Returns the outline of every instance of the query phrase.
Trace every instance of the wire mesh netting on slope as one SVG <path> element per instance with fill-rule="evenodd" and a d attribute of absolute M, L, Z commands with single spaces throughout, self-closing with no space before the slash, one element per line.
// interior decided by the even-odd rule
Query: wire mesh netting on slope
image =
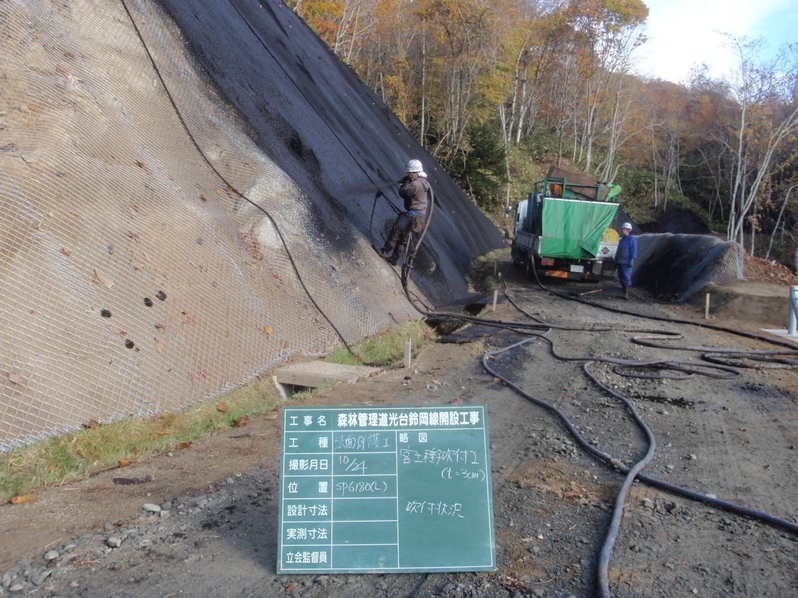
<path fill-rule="evenodd" d="M 90 420 L 105 421 L 178 409 L 234 388 L 296 352 L 317 355 L 418 315 L 398 290 L 397 277 L 374 256 L 367 230 L 375 177 L 365 177 L 361 210 L 335 201 L 325 189 L 322 172 L 336 151 L 332 141 L 316 172 L 308 172 L 305 142 L 279 113 L 262 104 L 266 122 L 253 124 L 216 92 L 207 70 L 195 63 L 198 46 L 191 51 L 179 28 L 152 1 L 39 1 L 0 2 L 1 62 L 0 104 L 0 451 L 76 427 Z M 284 146 L 269 155 L 262 140 L 275 136 L 292 140 L 303 160 L 283 160 Z M 427 286 L 441 297 L 459 291 L 463 283 L 439 274 Z M 388 206 L 379 206 L 381 227 L 393 216 Z M 399 163 L 408 147 L 397 147 L 393 158 Z M 243 20 L 237 11 L 229 9 L 229 18 Z M 482 250 L 474 243 L 466 255 Z"/>
<path fill-rule="evenodd" d="M 633 275 L 633 282 L 637 286 L 645 288 L 657 296 L 678 302 L 685 301 L 710 283 L 721 284 L 743 279 L 743 248 L 737 243 L 722 241 L 714 236 L 665 233 L 661 234 L 643 234 L 638 237 L 639 252 Z"/>

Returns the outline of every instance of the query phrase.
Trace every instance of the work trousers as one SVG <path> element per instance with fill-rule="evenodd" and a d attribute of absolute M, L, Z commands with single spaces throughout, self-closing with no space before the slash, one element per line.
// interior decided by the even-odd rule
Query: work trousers
<path fill-rule="evenodd" d="M 383 248 L 383 252 L 387 254 L 391 254 L 394 261 L 403 255 L 407 247 L 412 232 L 419 234 L 424 230 L 426 219 L 424 214 L 416 214 L 412 217 L 409 212 L 403 212 L 397 218 L 392 228 L 387 242 Z"/>
<path fill-rule="evenodd" d="M 616 268 L 620 284 L 624 287 L 632 287 L 632 276 L 633 266 L 625 264 L 616 264 Z"/>

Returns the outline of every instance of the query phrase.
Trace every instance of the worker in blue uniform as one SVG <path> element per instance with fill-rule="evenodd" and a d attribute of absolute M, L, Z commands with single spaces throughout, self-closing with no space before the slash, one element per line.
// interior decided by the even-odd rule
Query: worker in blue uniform
<path fill-rule="evenodd" d="M 638 250 L 636 237 L 632 233 L 632 224 L 627 222 L 622 225 L 621 232 L 621 237 L 615 255 L 615 262 L 619 281 L 622 287 L 624 299 L 629 299 L 630 288 L 632 285 L 632 275 L 634 263 L 637 258 Z"/>

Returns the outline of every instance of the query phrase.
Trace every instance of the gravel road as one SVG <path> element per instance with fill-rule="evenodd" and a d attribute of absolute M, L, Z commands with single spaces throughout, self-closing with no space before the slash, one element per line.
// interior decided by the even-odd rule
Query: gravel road
<path fill-rule="evenodd" d="M 544 322 L 557 327 L 487 361 L 499 378 L 482 368 L 482 355 L 530 337 L 511 331 L 473 325 L 423 353 L 409 370 L 394 370 L 353 385 L 341 385 L 303 400 L 303 405 L 437 405 L 455 402 L 487 404 L 489 414 L 497 564 L 496 572 L 382 575 L 276 575 L 276 560 L 279 481 L 279 419 L 276 412 L 252 419 L 246 428 L 226 431 L 190 447 L 66 486 L 42 491 L 39 502 L 0 507 L 0 531 L 5 539 L 0 554 L 1 595 L 109 597 L 223 596 L 360 597 L 520 598 L 530 596 L 581 598 L 597 596 L 597 564 L 624 474 L 587 453 L 551 410 L 514 392 L 502 377 L 564 413 L 586 440 L 627 467 L 644 457 L 647 439 L 621 400 L 601 390 L 582 370 L 586 359 L 597 380 L 631 401 L 656 438 L 657 451 L 643 473 L 658 480 L 758 510 L 794 524 L 798 519 L 798 414 L 796 368 L 772 369 L 737 368 L 735 377 L 709 377 L 719 372 L 705 367 L 689 377 L 683 370 L 624 367 L 603 360 L 698 360 L 700 352 L 685 347 L 768 348 L 758 341 L 696 326 L 651 320 L 570 301 L 548 294 L 510 272 L 508 281 L 511 297 L 528 315 L 523 315 L 506 299 L 491 316 L 505 321 Z M 607 571 L 611 595 L 624 598 L 706 596 L 798 596 L 798 537 L 787 530 L 636 482 L 631 486 Z M 601 285 L 601 292 L 583 297 L 601 305 L 661 317 L 700 317 L 682 308 L 653 303 L 639 291 L 626 302 L 612 285 Z M 666 348 L 645 346 L 631 341 L 643 329 L 683 335 Z M 557 292 L 577 293 L 594 288 L 560 283 Z M 757 332 L 755 322 L 713 322 Z M 141 483 L 118 484 L 119 477 Z"/>

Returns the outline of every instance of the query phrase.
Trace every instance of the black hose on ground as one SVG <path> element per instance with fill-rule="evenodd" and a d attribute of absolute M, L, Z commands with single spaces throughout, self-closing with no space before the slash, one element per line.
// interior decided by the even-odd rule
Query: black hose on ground
<path fill-rule="evenodd" d="M 796 345 L 788 341 L 783 341 L 737 330 L 705 322 L 661 316 L 640 314 L 635 312 L 588 301 L 579 297 L 570 296 L 566 294 L 555 291 L 543 285 L 533 264 L 532 270 L 537 284 L 544 291 L 548 293 L 570 301 L 573 301 L 605 310 L 610 312 L 650 319 L 650 320 L 692 325 L 700 327 L 723 332 L 783 347 L 794 350 Z"/>
<path fill-rule="evenodd" d="M 638 473 L 651 461 L 656 450 L 656 441 L 652 431 L 639 415 L 631 402 L 625 397 L 607 387 L 599 382 L 589 370 L 590 361 L 583 364 L 583 370 L 592 380 L 606 391 L 623 402 L 640 428 L 645 432 L 649 446 L 645 456 L 632 467 L 628 471 L 623 484 L 617 495 L 610 524 L 600 553 L 598 565 L 598 580 L 599 590 L 602 598 L 610 598 L 608 571 L 610 557 L 619 530 L 625 502 L 630 487 Z"/>
<path fill-rule="evenodd" d="M 625 480 L 616 498 L 611 521 L 599 558 L 597 576 L 598 591 L 603 598 L 611 597 L 608 576 L 609 560 L 620 526 L 625 500 L 631 485 L 636 479 L 658 489 L 763 522 L 798 536 L 798 525 L 757 510 L 699 493 L 639 473 L 653 457 L 656 449 L 656 440 L 651 430 L 639 416 L 629 400 L 610 389 L 597 380 L 589 370 L 589 365 L 598 361 L 613 363 L 619 368 L 647 368 L 670 369 L 691 376 L 697 374 L 718 378 L 728 378 L 740 375 L 733 367 L 682 360 L 661 360 L 646 362 L 612 359 L 601 360 L 577 358 L 567 358 L 557 355 L 553 345 L 544 333 L 534 333 L 535 338 L 541 338 L 549 342 L 552 354 L 559 359 L 584 361 L 583 368 L 588 377 L 602 389 L 624 402 L 636 422 L 645 432 L 649 446 L 645 456 L 631 467 L 601 451 L 585 440 L 563 412 L 547 402 L 532 396 L 487 365 L 488 358 L 526 343 L 533 339 L 526 339 L 499 350 L 485 353 L 483 357 L 483 367 L 523 397 L 555 413 L 571 434 L 584 449 L 625 475 Z M 540 328 L 568 330 L 593 331 L 619 330 L 618 328 L 602 327 L 591 328 L 550 325 L 523 311 L 505 291 L 509 300 L 521 313 L 537 321 L 533 326 L 445 312 L 431 312 L 419 309 L 426 317 L 507 329 L 515 332 L 529 334 Z M 556 296 L 613 312 L 672 323 L 692 324 L 791 348 L 787 343 L 714 325 L 672 318 L 645 315 L 609 307 L 551 291 L 542 284 L 533 265 L 531 269 L 540 288 Z M 643 345 L 645 339 L 666 338 L 670 340 L 681 338 L 681 334 L 652 330 L 633 329 L 628 332 L 650 333 L 646 336 L 639 336 L 633 339 Z M 763 352 L 762 359 L 775 355 L 794 355 L 790 352 Z M 706 361 L 711 361 L 709 350 L 701 356 Z M 637 373 L 639 377 L 655 377 Z M 406 280 L 402 281 L 407 294 Z M 693 349 L 689 347 L 667 347 Z M 713 350 L 722 353 L 726 350 Z M 702 346 L 700 350 L 710 349 Z"/>
<path fill-rule="evenodd" d="M 589 366 L 600 360 L 586 359 L 583 368 L 587 376 L 600 388 L 623 402 L 636 422 L 643 430 L 648 440 L 649 446 L 646 455 L 632 467 L 626 466 L 623 462 L 600 450 L 585 439 L 563 412 L 553 405 L 528 393 L 488 365 L 489 359 L 507 351 L 517 348 L 536 339 L 542 339 L 553 345 L 544 332 L 494 351 L 486 352 L 483 356 L 482 365 L 490 374 L 499 379 L 521 396 L 535 404 L 554 413 L 572 436 L 583 449 L 620 472 L 626 475 L 623 486 L 617 495 L 610 525 L 599 558 L 597 576 L 598 589 L 602 598 L 611 597 L 608 578 L 608 564 L 619 529 L 625 500 L 632 482 L 637 479 L 651 486 L 682 497 L 701 502 L 743 516 L 755 519 L 798 536 L 798 525 L 757 510 L 695 492 L 639 473 L 653 457 L 656 448 L 656 441 L 650 429 L 640 417 L 629 400 L 600 382 L 589 370 Z"/>
<path fill-rule="evenodd" d="M 487 353 L 483 359 L 483 365 L 491 374 L 501 379 L 523 397 L 555 413 L 580 445 L 589 452 L 627 475 L 623 486 L 616 499 L 612 521 L 603 545 L 598 565 L 597 580 L 602 598 L 610 596 L 607 570 L 612 548 L 616 539 L 628 486 L 636 479 L 661 490 L 722 509 L 735 514 L 755 519 L 798 536 L 798 525 L 762 512 L 695 492 L 639 473 L 651 458 L 655 449 L 655 440 L 649 428 L 636 414 L 628 400 L 604 385 L 587 368 L 592 361 L 584 360 L 583 369 L 590 379 L 602 389 L 624 402 L 632 413 L 635 420 L 643 429 L 649 441 L 649 448 L 645 457 L 631 468 L 600 451 L 587 442 L 570 422 L 565 414 L 552 405 L 527 393 L 487 366 L 486 358 L 525 343 L 528 339 L 499 351 Z M 688 350 L 704 351 L 702 359 L 712 362 L 712 353 L 737 357 L 739 353 L 750 359 L 774 359 L 790 366 L 794 362 L 782 356 L 794 356 L 796 351 L 760 351 L 742 352 L 730 349 L 716 349 L 708 347 L 677 347 L 651 342 L 655 338 L 675 339 L 678 335 L 662 332 L 653 335 L 633 337 L 634 343 L 665 348 L 682 348 Z M 647 367 L 665 367 L 691 375 L 698 373 L 715 377 L 727 377 L 740 374 L 730 366 L 729 360 L 714 359 L 714 363 L 723 363 L 718 374 L 701 370 L 716 367 L 684 361 L 666 362 L 660 364 L 648 363 Z M 648 316 L 595 304 L 548 290 L 540 281 L 535 271 L 535 277 L 541 289 L 559 297 L 625 314 L 648 318 Z M 719 326 L 709 325 L 711 328 L 780 345 L 786 344 L 780 341 L 727 329 Z M 654 320 L 688 324 L 702 324 L 690 321 L 652 316 Z M 558 356 L 552 342 L 544 335 L 537 335 L 549 343 L 553 355 L 560 359 L 571 359 Z M 642 364 L 634 365 L 617 363 L 621 360 L 600 360 L 616 363 L 616 367 L 638 367 Z M 528 317 L 533 317 L 524 311 L 506 294 L 511 303 Z M 569 330 L 574 328 L 554 327 Z"/>
<path fill-rule="evenodd" d="M 622 396 L 612 393 L 624 401 L 632 416 L 645 430 L 649 443 L 649 447 L 645 457 L 638 462 L 632 469 L 627 470 L 627 475 L 623 485 L 616 498 L 613 514 L 608 532 L 605 538 L 599 558 L 597 577 L 600 595 L 604 598 L 611 596 L 609 588 L 608 575 L 608 564 L 612 549 L 620 527 L 620 522 L 623 512 L 623 506 L 628 490 L 637 474 L 653 457 L 656 446 L 656 442 L 651 431 L 637 414 L 632 404 Z M 494 376 L 500 379 L 517 393 L 528 400 L 554 413 L 582 448 L 620 471 L 625 467 L 623 463 L 595 447 L 585 439 L 563 412 L 553 405 L 528 393 L 495 370 L 487 364 L 490 358 L 512 349 L 521 347 L 532 340 L 528 338 L 498 350 L 487 352 L 483 355 L 483 367 Z M 583 367 L 590 377 L 595 380 L 587 368 L 588 361 Z M 544 334 L 537 337 L 548 341 Z"/>
<path fill-rule="evenodd" d="M 715 330 L 781 347 L 787 347 L 789 351 L 748 350 L 687 346 L 674 346 L 653 342 L 657 340 L 674 340 L 683 336 L 676 333 L 652 330 L 634 330 L 626 328 L 603 328 L 607 330 L 649 333 L 645 336 L 632 337 L 632 342 L 649 347 L 679 349 L 703 352 L 702 359 L 709 362 L 735 367 L 779 368 L 798 366 L 798 351 L 793 343 L 698 321 L 644 314 L 596 303 L 555 291 L 542 284 L 536 269 L 532 267 L 537 285 L 545 292 L 560 298 L 619 314 L 669 323 L 692 325 Z M 507 291 L 506 281 L 504 281 L 505 295 L 512 305 L 524 315 L 542 323 L 542 321 L 521 308 Z M 546 324 L 552 328 L 562 330 L 601 331 L 602 328 L 565 327 L 554 324 Z M 758 361 L 761 365 L 749 366 L 741 362 L 745 358 Z M 730 359 L 722 360 L 720 354 L 727 354 Z M 738 360 L 732 363 L 732 359 Z"/>

